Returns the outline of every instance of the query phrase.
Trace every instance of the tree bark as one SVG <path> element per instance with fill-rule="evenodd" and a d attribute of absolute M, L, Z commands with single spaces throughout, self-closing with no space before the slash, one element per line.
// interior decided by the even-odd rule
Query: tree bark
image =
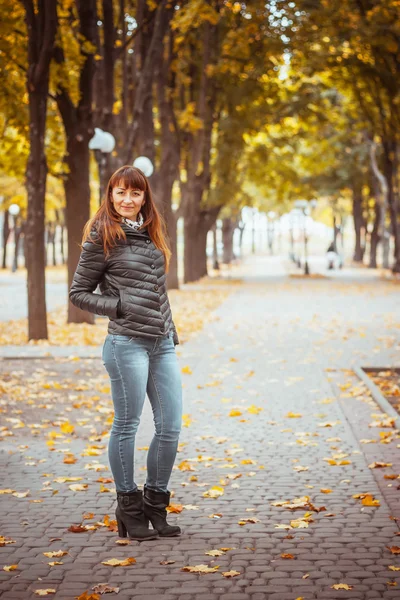
<path fill-rule="evenodd" d="M 80 255 L 80 246 L 83 229 L 90 216 L 90 199 L 89 168 L 90 152 L 88 144 L 94 132 L 93 125 L 93 110 L 92 106 L 94 73 L 95 67 L 93 54 L 86 51 L 83 44 L 80 50 L 83 58 L 79 81 L 80 97 L 76 108 L 67 89 L 60 84 L 56 98 L 65 129 L 67 144 L 65 161 L 68 166 L 68 174 L 64 182 L 66 198 L 66 226 L 68 234 L 68 287 L 70 287 Z M 86 0 L 78 3 L 78 7 L 80 23 L 80 32 L 83 42 L 87 40 L 95 46 L 96 40 L 96 27 L 97 17 L 96 0 Z M 68 301 L 68 323 L 94 323 L 94 315 L 80 309 Z M 62 47 L 57 47 L 55 55 L 57 61 L 61 64 L 65 61 Z"/>
<path fill-rule="evenodd" d="M 134 149 L 134 158 L 141 156 L 147 156 L 155 166 L 155 146 L 154 141 L 155 135 L 153 109 L 153 95 L 155 67 L 162 59 L 163 35 L 158 37 L 160 47 L 154 47 L 152 51 L 158 58 L 157 62 L 152 65 L 151 77 L 147 89 L 142 92 L 144 96 L 143 99 L 141 118 Z M 150 12 L 147 2 L 140 2 L 138 7 L 140 14 L 140 22 L 143 27 L 135 40 L 136 64 L 136 87 L 140 88 L 140 79 L 146 64 L 146 58 L 151 50 L 152 43 L 156 22 L 150 20 Z M 159 25 L 161 33 L 166 31 L 170 13 L 164 11 Z M 154 174 L 150 177 L 151 186 L 153 185 Z M 158 75 L 161 76 L 161 69 Z"/>
<path fill-rule="evenodd" d="M 54 46 L 57 27 L 57 4 L 52 0 L 43 0 L 36 6 L 32 0 L 22 0 L 25 10 L 28 35 L 28 62 L 27 85 L 29 108 L 29 133 L 30 149 L 26 172 L 26 183 L 28 199 L 27 221 L 25 235 L 28 299 L 28 339 L 48 339 L 47 325 L 45 278 L 45 225 L 44 221 L 47 168 L 44 141 L 46 122 L 50 64 Z"/>
<path fill-rule="evenodd" d="M 154 25 L 153 33 L 144 62 L 142 66 L 138 86 L 135 93 L 132 119 L 132 123 L 127 133 L 122 154 L 122 159 L 124 164 L 131 164 L 134 156 L 135 148 L 138 142 L 144 112 L 146 103 L 151 95 L 151 90 L 153 79 L 154 65 L 158 64 L 160 55 L 163 49 L 163 40 L 170 18 L 173 13 L 174 9 L 173 3 L 169 3 L 168 0 L 160 0 L 156 14 Z"/>
<path fill-rule="evenodd" d="M 393 272 L 400 272 L 400 233 L 397 221 L 397 207 L 395 201 L 394 186 L 393 145 L 385 139 L 382 144 L 383 150 L 383 172 L 379 169 L 376 158 L 376 143 L 372 142 L 370 148 L 371 165 L 375 176 L 379 183 L 381 190 L 381 206 L 382 210 L 381 219 L 381 227 L 380 236 L 383 248 L 383 267 L 388 269 L 388 250 L 390 235 L 386 225 L 386 215 L 387 209 L 389 209 L 394 239 L 394 263 L 392 269 Z"/>
<path fill-rule="evenodd" d="M 334 251 L 337 252 L 338 252 L 338 244 L 337 242 L 338 238 L 338 234 L 340 230 L 340 228 L 337 224 L 337 217 L 335 213 L 333 213 L 333 239 Z"/>
<path fill-rule="evenodd" d="M 102 57 L 100 64 L 93 74 L 93 92 L 95 103 L 93 118 L 96 126 L 116 137 L 117 129 L 113 112 L 115 97 L 115 63 L 116 59 L 115 42 L 116 32 L 114 24 L 114 5 L 113 0 L 102 0 L 103 43 L 102 44 L 96 27 L 95 35 L 97 50 Z M 98 165 L 99 179 L 99 204 L 101 204 L 107 184 L 113 172 L 117 167 L 117 160 L 109 153 L 104 153 L 100 150 L 95 150 L 94 155 Z M 125 22 L 122 17 L 123 32 L 125 32 Z M 124 11 L 123 2 L 119 9 Z"/>
<path fill-rule="evenodd" d="M 157 85 L 158 107 L 161 132 L 160 137 L 160 161 L 159 168 L 153 176 L 152 185 L 154 189 L 157 206 L 161 212 L 165 220 L 169 237 L 171 252 L 172 252 L 169 271 L 167 278 L 167 289 L 179 289 L 177 245 L 177 217 L 172 208 L 172 192 L 174 183 L 179 177 L 180 145 L 179 134 L 173 107 L 172 92 L 175 86 L 175 77 L 170 68 L 173 55 L 173 36 L 171 31 L 168 40 L 168 56 L 166 60 L 162 55 L 159 64 L 159 69 L 157 75 Z M 168 81 L 168 74 L 171 79 Z"/>
<path fill-rule="evenodd" d="M 216 222 L 212 228 L 213 238 L 213 269 L 218 270 L 220 269 L 218 252 L 217 235 L 217 225 Z"/>
<path fill-rule="evenodd" d="M 243 238 L 245 227 L 245 223 L 242 221 L 240 221 L 238 227 L 240 233 L 239 238 L 239 248 L 240 256 L 242 259 L 243 255 Z"/>
<path fill-rule="evenodd" d="M 56 233 L 57 229 L 55 221 L 50 221 L 47 226 L 47 255 L 49 250 L 49 247 L 51 247 L 51 261 L 53 266 L 56 266 L 57 263 L 56 258 Z"/>
<path fill-rule="evenodd" d="M 205 210 L 193 212 L 189 217 L 185 217 L 184 222 L 184 238 L 185 242 L 184 253 L 184 282 L 186 283 L 198 280 L 208 274 L 207 265 L 207 236 L 208 232 L 214 225 L 219 213 L 221 206 L 218 206 Z"/>
<path fill-rule="evenodd" d="M 171 252 L 171 258 L 170 260 L 169 271 L 167 275 L 167 289 L 179 289 L 178 266 L 177 232 L 177 221 L 176 217 L 171 209 L 165 217 L 168 231 L 168 234 Z"/>
<path fill-rule="evenodd" d="M 115 67 L 115 49 L 114 51 L 115 41 L 114 10 L 113 0 L 102 0 L 103 16 L 104 46 L 103 70 L 104 78 L 104 91 L 101 123 L 105 130 L 113 133 L 113 109 L 115 97 L 114 73 Z"/>
<path fill-rule="evenodd" d="M 64 228 L 65 214 L 65 209 L 59 210 L 57 208 L 56 213 L 56 221 L 60 228 L 60 252 L 62 264 L 66 264 L 64 245 L 64 234 L 65 226 Z"/>
<path fill-rule="evenodd" d="M 207 263 L 206 248 L 208 228 L 200 216 L 193 215 L 191 219 L 185 217 L 184 224 L 184 237 L 185 241 L 184 256 L 184 282 L 187 283 L 192 281 L 196 281 L 207 274 Z M 190 240 L 188 245 L 186 240 Z"/>
<path fill-rule="evenodd" d="M 353 185 L 353 216 L 355 235 L 355 246 L 353 258 L 354 262 L 362 262 L 365 250 L 365 221 L 363 215 L 363 203 L 362 190 L 359 186 Z M 364 244 L 362 238 L 363 234 L 364 230 Z"/>
<path fill-rule="evenodd" d="M 398 220 L 398 211 L 397 200 L 395 192 L 395 167 L 394 169 L 395 151 L 396 147 L 395 142 L 384 140 L 383 143 L 384 169 L 384 174 L 387 184 L 387 198 L 389 211 L 391 222 L 392 234 L 394 238 L 394 249 L 392 271 L 394 273 L 400 273 L 400 230 Z"/>
<path fill-rule="evenodd" d="M 206 250 L 207 232 L 213 225 L 221 208 L 221 204 L 208 209 L 202 209 L 203 195 L 209 190 L 211 181 L 210 162 L 210 156 L 212 141 L 212 132 L 218 116 L 216 109 L 216 90 L 215 83 L 210 80 L 207 74 L 207 68 L 214 59 L 214 48 L 216 37 L 216 28 L 206 22 L 203 26 L 203 53 L 199 76 L 197 104 L 197 115 L 203 122 L 202 128 L 197 132 L 188 134 L 187 155 L 187 181 L 185 185 L 182 200 L 184 219 L 184 283 L 194 281 L 207 274 L 207 259 Z M 197 75 L 196 66 L 192 63 L 192 87 Z"/>
<path fill-rule="evenodd" d="M 231 263 L 234 257 L 233 252 L 233 240 L 234 232 L 237 224 L 238 223 L 231 218 L 225 218 L 222 222 L 222 229 L 223 251 L 223 263 L 227 264 Z"/>
<path fill-rule="evenodd" d="M 4 211 L 3 232 L 3 249 L 2 268 L 5 269 L 7 265 L 6 263 L 7 257 L 7 244 L 10 233 L 9 218 L 9 214 L 8 209 Z"/>
<path fill-rule="evenodd" d="M 370 247 L 369 268 L 377 268 L 377 250 L 380 239 L 381 224 L 382 212 L 382 208 L 379 202 L 375 199 L 374 211 L 375 209 L 375 217 L 373 227 L 370 238 Z"/>
<path fill-rule="evenodd" d="M 77 135 L 68 135 L 67 144 L 67 162 L 69 169 L 69 174 L 64 184 L 66 199 L 66 225 L 68 233 L 68 289 L 70 288 L 81 251 L 80 245 L 82 237 L 83 227 L 90 217 L 89 159 L 88 143 L 91 135 L 86 133 L 81 141 Z M 69 301 L 68 306 L 68 323 L 94 323 L 94 315 L 78 308 Z M 83 123 L 79 130 L 85 129 Z"/>

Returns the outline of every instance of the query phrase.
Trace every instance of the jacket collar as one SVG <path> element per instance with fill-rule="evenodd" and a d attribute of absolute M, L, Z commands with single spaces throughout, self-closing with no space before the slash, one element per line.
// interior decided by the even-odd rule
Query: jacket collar
<path fill-rule="evenodd" d="M 127 241 L 131 239 L 137 239 L 150 238 L 147 227 L 143 227 L 139 230 L 136 230 L 130 227 L 126 224 L 122 222 L 121 227 L 125 233 L 127 238 Z"/>

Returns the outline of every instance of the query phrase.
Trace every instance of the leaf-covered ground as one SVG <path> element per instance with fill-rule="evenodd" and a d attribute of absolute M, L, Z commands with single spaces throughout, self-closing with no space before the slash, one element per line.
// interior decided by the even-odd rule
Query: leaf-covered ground
<path fill-rule="evenodd" d="M 202 329 L 203 325 L 210 317 L 210 313 L 217 308 L 226 297 L 239 285 L 239 281 L 232 279 L 205 278 L 194 284 L 183 285 L 181 290 L 172 290 L 168 293 L 175 323 L 182 344 L 188 340 L 192 334 Z M 108 319 L 97 317 L 94 325 L 82 324 L 67 324 L 67 315 L 66 306 L 51 312 L 48 316 L 48 323 L 49 339 L 30 343 L 30 345 L 85 346 L 96 346 L 102 343 L 107 332 Z M 27 336 L 27 318 L 0 322 L 0 345 L 24 345 L 28 343 Z"/>
<path fill-rule="evenodd" d="M 115 487 L 108 464 L 107 447 L 113 412 L 108 379 L 100 360 L 75 357 L 0 361 L 2 388 L 2 494 L 0 594 L 23 600 L 46 594 L 60 600 L 98 598 L 106 591 L 123 599 L 203 600 L 208 599 L 277 600 L 351 598 L 374 600 L 398 598 L 400 541 L 397 510 L 400 478 L 399 425 L 380 411 L 363 383 L 355 377 L 351 366 L 396 365 L 400 353 L 396 287 L 379 282 L 316 280 L 302 283 L 278 277 L 260 277 L 237 287 L 216 310 L 216 318 L 178 349 L 184 392 L 184 418 L 178 453 L 170 483 L 172 498 L 169 520 L 182 526 L 182 537 L 140 543 L 118 539 L 115 518 Z M 140 486 L 145 482 L 147 450 L 153 434 L 151 407 L 146 401 L 136 441 L 135 478 Z"/>

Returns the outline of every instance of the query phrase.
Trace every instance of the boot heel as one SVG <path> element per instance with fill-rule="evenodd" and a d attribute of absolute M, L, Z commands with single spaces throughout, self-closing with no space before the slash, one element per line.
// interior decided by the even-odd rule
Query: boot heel
<path fill-rule="evenodd" d="M 123 538 L 127 537 L 127 530 L 125 526 L 121 520 L 119 519 L 117 519 L 118 531 L 118 535 Z"/>

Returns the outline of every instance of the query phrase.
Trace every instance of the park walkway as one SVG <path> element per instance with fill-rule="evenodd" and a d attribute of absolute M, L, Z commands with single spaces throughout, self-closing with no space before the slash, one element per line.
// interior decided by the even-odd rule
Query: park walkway
<path fill-rule="evenodd" d="M 393 366 L 399 364 L 400 317 L 398 310 L 399 287 L 358 272 L 357 277 L 309 280 L 288 278 L 275 258 L 253 257 L 242 271 L 244 281 L 216 312 L 218 318 L 178 351 L 184 386 L 184 421 L 176 463 L 170 484 L 178 511 L 168 519 L 182 527 L 182 537 L 119 546 L 113 525 L 115 501 L 107 457 L 107 434 L 111 421 L 111 404 L 101 360 L 72 357 L 0 361 L 3 384 L 2 488 L 29 496 L 2 495 L 1 534 L 16 541 L 1 548 L 2 565 L 19 565 L 14 571 L 0 570 L 0 596 L 6 600 L 35 598 L 34 590 L 51 589 L 56 600 L 74 599 L 102 582 L 120 589 L 106 598 L 146 600 L 326 600 L 340 598 L 379 600 L 400 597 L 399 479 L 385 479 L 385 475 L 400 474 L 399 437 L 393 428 L 369 425 L 383 420 L 381 412 L 351 371 L 354 366 Z M 152 414 L 147 402 L 137 439 L 136 482 L 143 485 L 146 450 L 152 436 Z M 135 558 L 134 564 L 114 567 L 102 564 L 103 560 Z M 205 573 L 182 571 L 183 566 L 220 567 Z M 78 533 L 69 532 L 68 527 L 82 523 L 94 528 Z M 63 557 L 46 557 L 43 552 L 67 551 Z M 54 481 L 60 477 L 83 477 L 77 482 Z M 88 486 L 82 491 L 73 491 L 68 486 L 76 483 Z M 72 432 L 59 426 L 66 420 L 76 428 Z M 374 462 L 393 463 L 388 467 L 371 468 Z"/>

